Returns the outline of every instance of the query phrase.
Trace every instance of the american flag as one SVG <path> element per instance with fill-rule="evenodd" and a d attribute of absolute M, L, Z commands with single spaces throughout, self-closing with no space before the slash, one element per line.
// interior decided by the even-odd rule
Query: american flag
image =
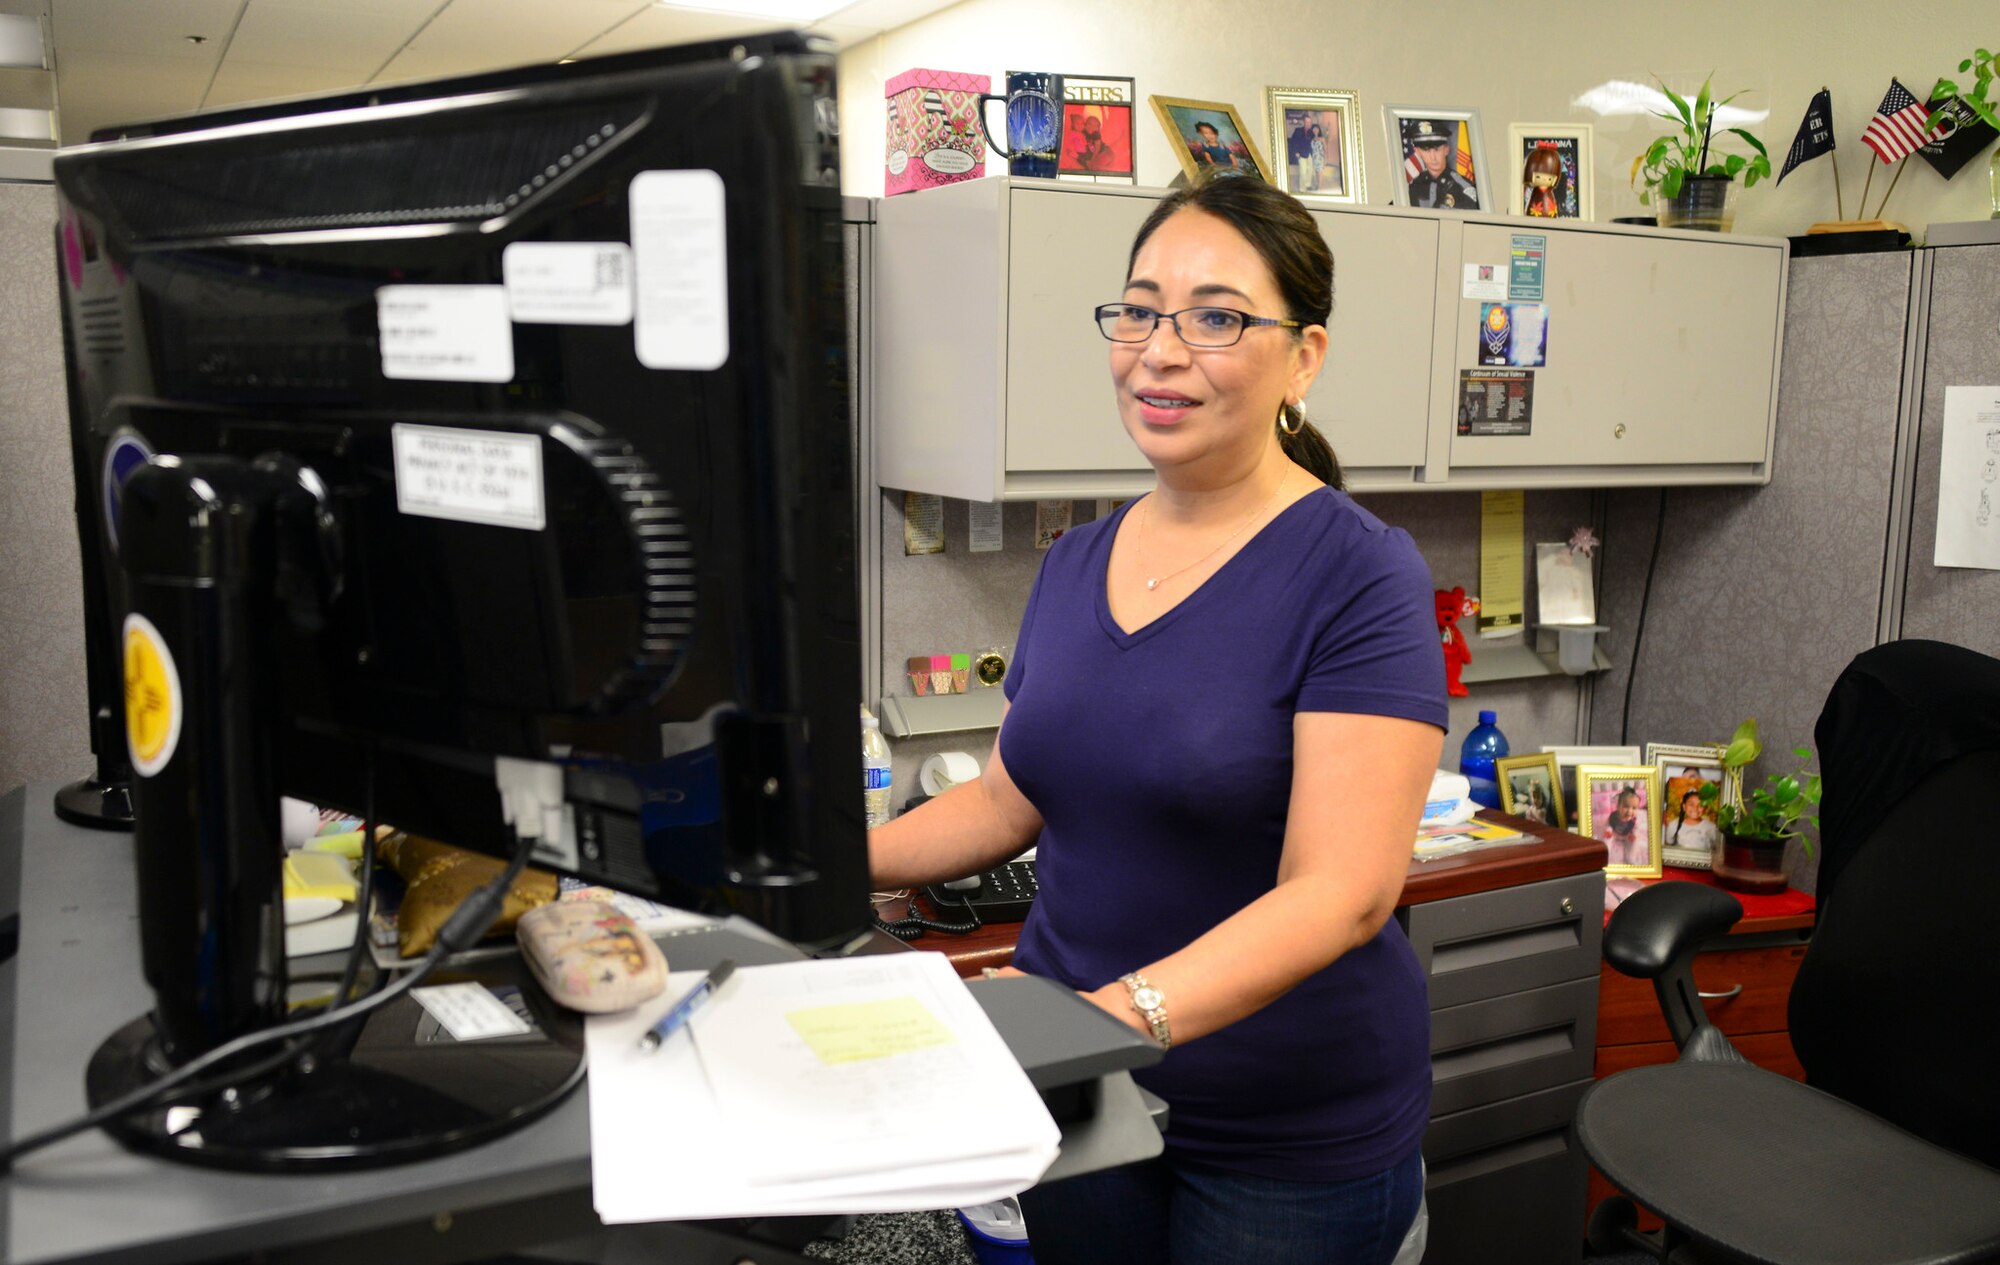
<path fill-rule="evenodd" d="M 1862 141 L 1877 154 L 1882 162 L 1888 163 L 1907 156 L 1929 139 L 1923 125 L 1929 114 L 1924 105 L 1898 81 L 1892 78 L 1891 87 L 1862 134 Z"/>

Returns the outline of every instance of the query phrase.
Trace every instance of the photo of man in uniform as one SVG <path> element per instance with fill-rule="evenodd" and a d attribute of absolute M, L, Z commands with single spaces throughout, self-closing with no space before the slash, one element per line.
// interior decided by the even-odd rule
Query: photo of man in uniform
<path fill-rule="evenodd" d="M 1400 125 L 1406 150 L 1406 160 L 1417 164 L 1417 173 L 1408 180 L 1409 204 L 1414 207 L 1462 210 L 1480 210 L 1480 203 L 1475 181 L 1460 175 L 1456 167 L 1458 123 L 1450 120 L 1402 119 Z"/>

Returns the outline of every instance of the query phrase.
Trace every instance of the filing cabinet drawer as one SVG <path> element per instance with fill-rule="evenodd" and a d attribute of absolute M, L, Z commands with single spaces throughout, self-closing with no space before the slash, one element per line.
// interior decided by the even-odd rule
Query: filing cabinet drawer
<path fill-rule="evenodd" d="M 1432 1015 L 1433 1118 L 1591 1077 L 1594 1058 L 1598 980 L 1592 977 L 1436 1011 Z"/>
<path fill-rule="evenodd" d="M 1404 928 L 1425 970 L 1433 1011 L 1565 981 L 1598 977 L 1602 934 L 1603 878 L 1598 872 L 1404 907 Z"/>
<path fill-rule="evenodd" d="M 1581 1259 L 1586 1160 L 1568 1130 L 1577 1104 L 1589 1083 L 1584 1081 L 1433 1120 L 1424 1140 L 1429 1237 L 1423 1265 L 1572 1265 Z"/>
<path fill-rule="evenodd" d="M 1712 950 L 1696 955 L 1692 973 L 1699 992 L 1726 994 L 1703 1001 L 1711 1023 L 1728 1036 L 1785 1031 L 1788 1027 L 1788 997 L 1806 949 L 1803 944 L 1761 948 Z M 1671 1040 L 1652 982 L 1623 975 L 1606 964 L 1601 970 L 1599 1041 L 1609 1047 Z"/>
<path fill-rule="evenodd" d="M 1536 1158 L 1550 1148 L 1540 1141 L 1550 1135 L 1566 1135 L 1577 1105 L 1593 1081 L 1585 1079 L 1467 1110 L 1432 1117 L 1421 1145 L 1427 1167 L 1426 1187 L 1448 1184 L 1514 1162 Z"/>

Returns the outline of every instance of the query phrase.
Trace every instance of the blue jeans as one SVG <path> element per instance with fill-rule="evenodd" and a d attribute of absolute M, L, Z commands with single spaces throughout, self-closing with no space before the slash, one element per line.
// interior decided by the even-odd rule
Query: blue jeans
<path fill-rule="evenodd" d="M 1020 1195 L 1035 1265 L 1226 1265 L 1248 1261 L 1260 1265 L 1389 1265 L 1412 1223 L 1422 1197 L 1421 1155 L 1414 1150 L 1405 1160 L 1379 1174 L 1338 1182 L 1296 1182 L 1248 1175 L 1166 1157 L 1033 1188 Z"/>

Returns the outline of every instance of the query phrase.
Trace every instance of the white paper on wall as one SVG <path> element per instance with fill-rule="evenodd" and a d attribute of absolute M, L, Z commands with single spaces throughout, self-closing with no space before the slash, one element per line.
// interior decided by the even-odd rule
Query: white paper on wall
<path fill-rule="evenodd" d="M 1937 566 L 2000 570 L 2000 386 L 1948 386 L 1945 393 L 1940 461 L 1938 510 L 1933 562 Z"/>

